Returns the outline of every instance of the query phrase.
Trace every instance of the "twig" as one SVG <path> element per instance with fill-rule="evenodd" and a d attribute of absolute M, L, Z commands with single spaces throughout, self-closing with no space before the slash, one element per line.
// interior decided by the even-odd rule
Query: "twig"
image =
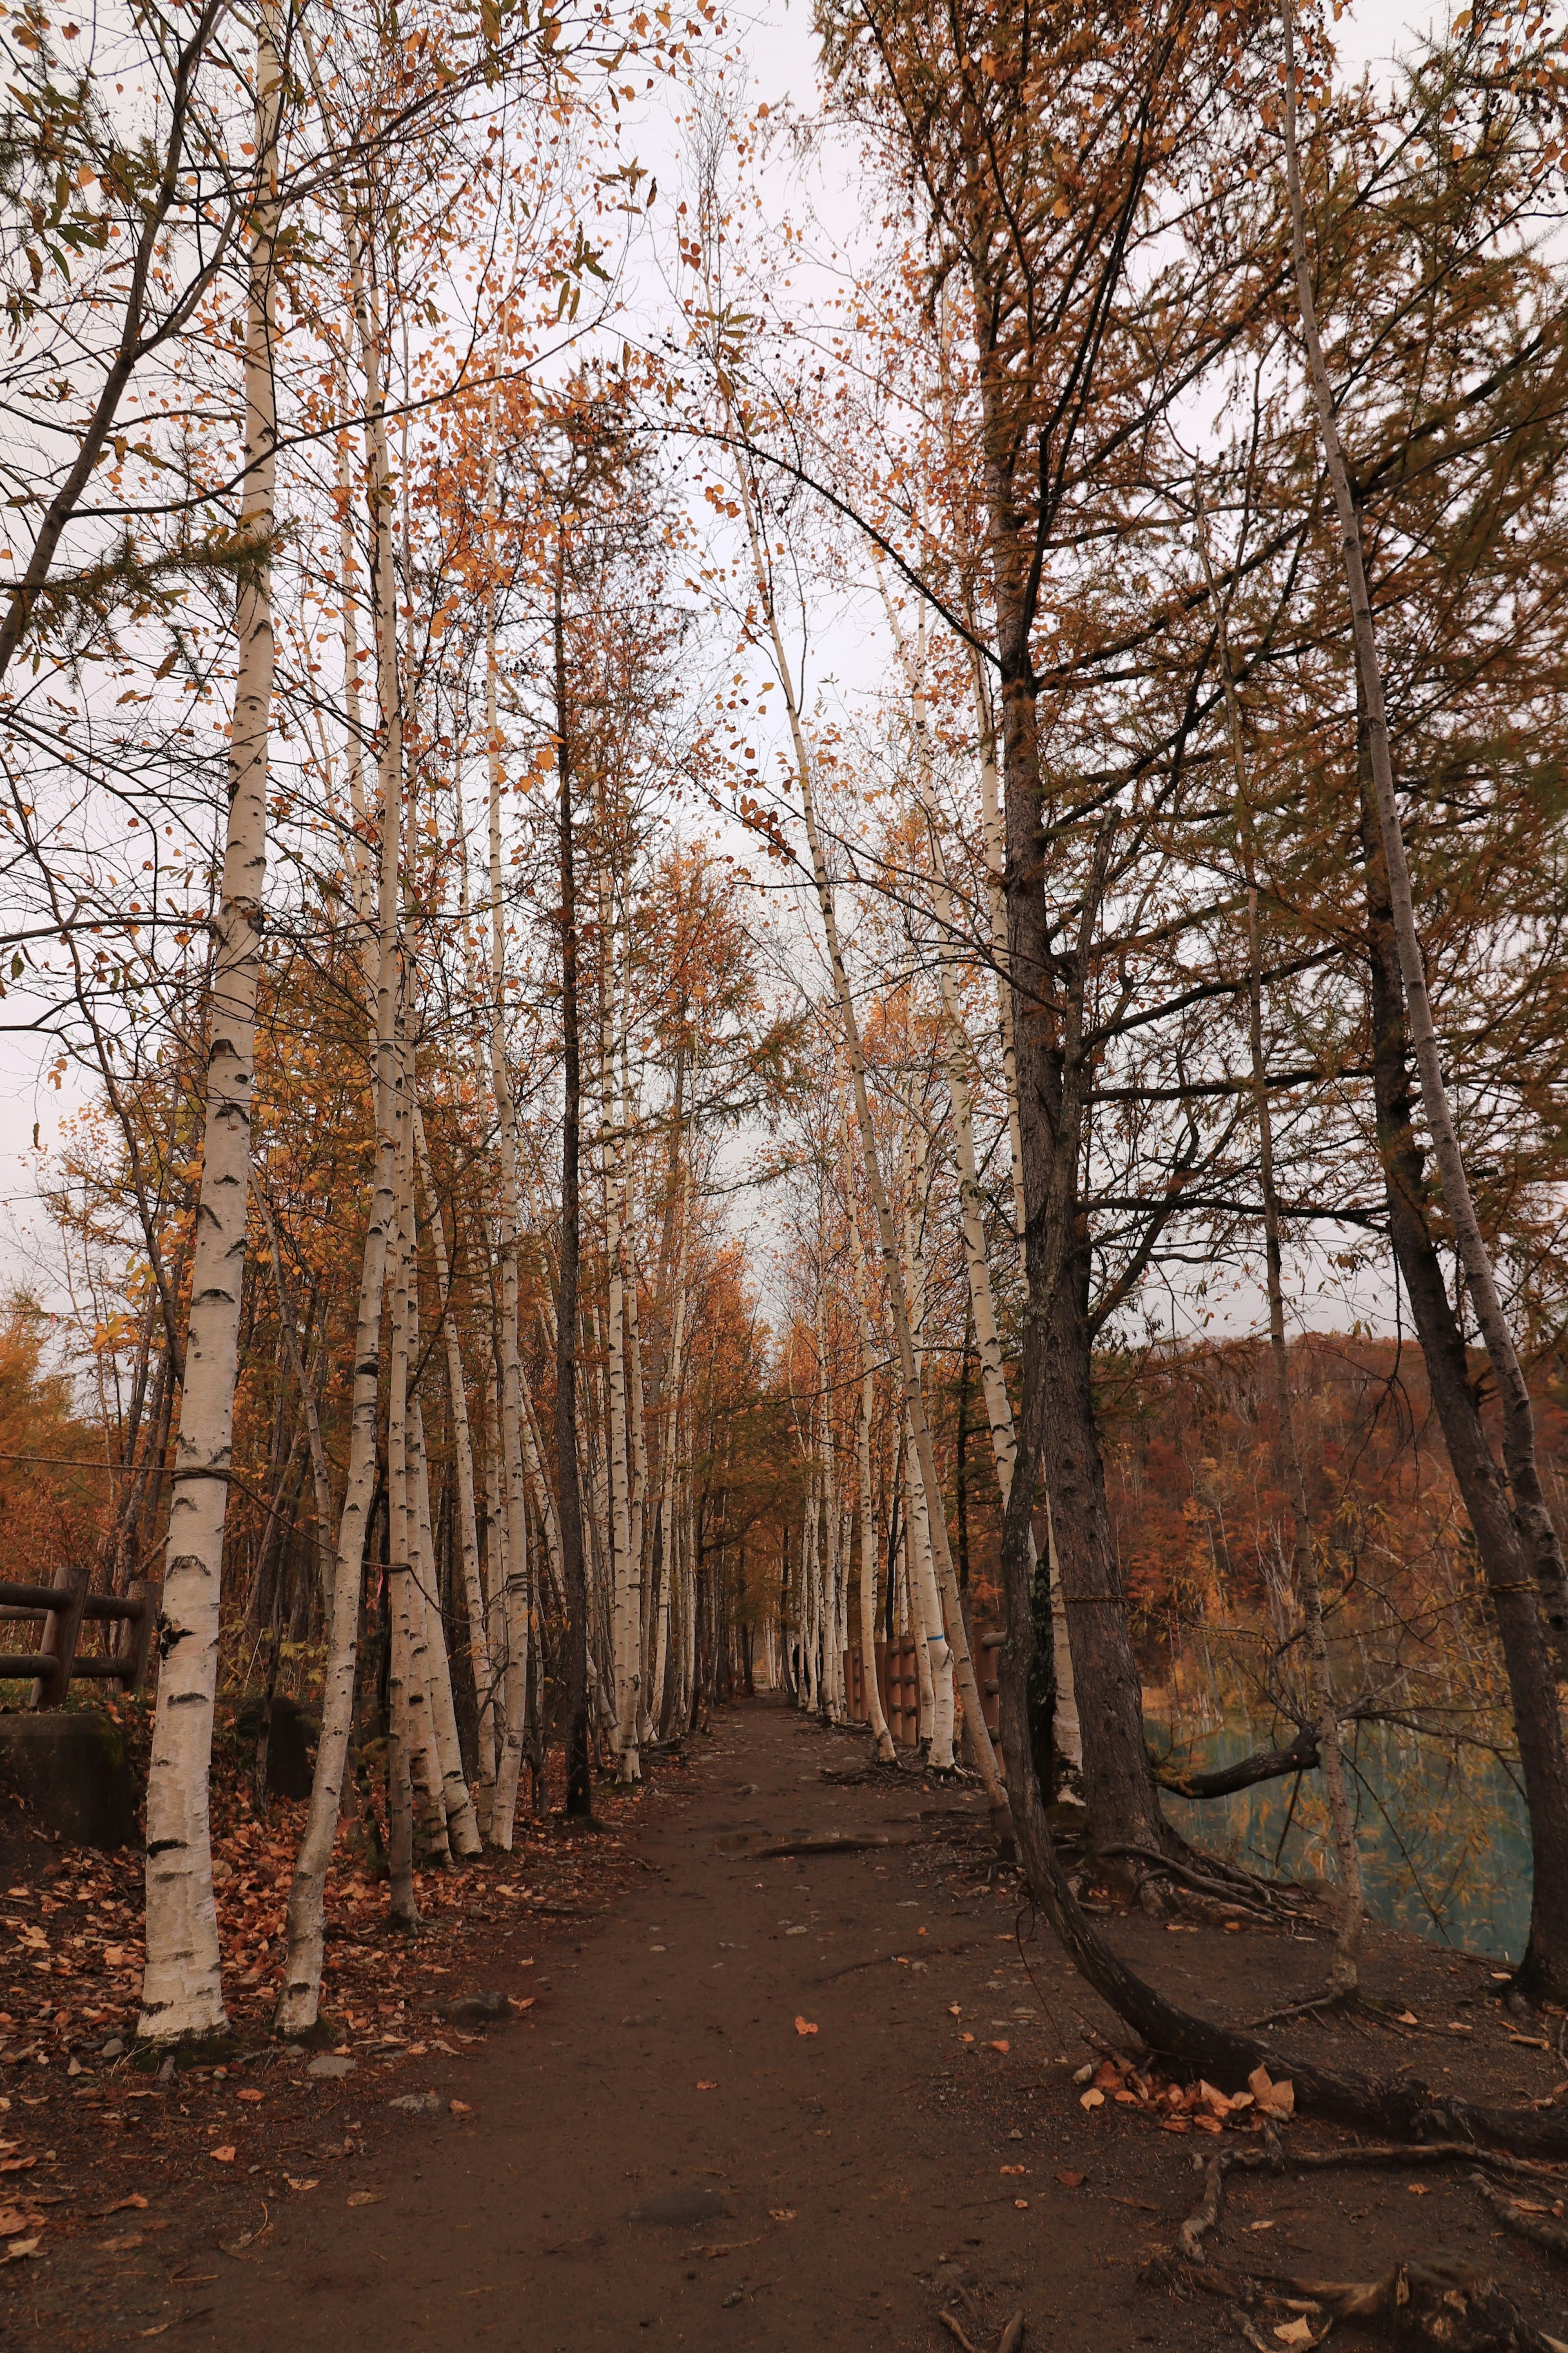
<path fill-rule="evenodd" d="M 1015 2353 L 1022 2342 L 1025 2327 L 1025 2314 L 1020 2308 L 1010 2317 L 1004 2329 L 998 2343 L 997 2353 Z"/>
<path fill-rule="evenodd" d="M 944 2308 L 940 2312 L 938 2316 L 941 2322 L 950 2332 L 963 2349 L 963 2353 L 977 2353 L 977 2349 L 967 2337 L 956 2317 L 952 2312 Z"/>
<path fill-rule="evenodd" d="M 1470 2177 L 1473 2185 L 1506 2229 L 1563 2259 L 1568 2259 L 1568 2230 L 1556 2221 L 1529 2214 L 1520 2210 L 1510 2198 L 1478 2171 Z"/>

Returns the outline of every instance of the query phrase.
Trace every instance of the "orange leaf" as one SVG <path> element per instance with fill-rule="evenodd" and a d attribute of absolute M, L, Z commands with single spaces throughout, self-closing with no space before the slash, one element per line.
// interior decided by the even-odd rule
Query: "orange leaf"
<path fill-rule="evenodd" d="M 700 2078 L 695 2087 L 700 2091 L 704 2091 L 718 2088 L 717 2081 Z"/>
<path fill-rule="evenodd" d="M 1010 2042 L 1005 2039 L 992 2041 L 990 2045 L 991 2049 L 997 2052 L 1005 2055 L 1010 2052 Z"/>
<path fill-rule="evenodd" d="M 1080 2105 L 1087 2110 L 1097 2108 L 1106 2104 L 1103 2091 L 1092 2088 L 1080 2094 Z"/>
<path fill-rule="evenodd" d="M 210 2158 L 214 2161 L 226 2164 L 233 2162 L 237 2153 L 233 2146 L 225 2146 L 213 2148 L 208 2152 Z"/>
<path fill-rule="evenodd" d="M 1080 2172 L 1058 2171 L 1056 2176 L 1058 2182 L 1061 2185 L 1069 2189 L 1074 2189 L 1082 2186 L 1087 2177 Z"/>
<path fill-rule="evenodd" d="M 795 2031 L 798 2035 L 803 2037 L 816 2035 L 819 2031 L 816 2024 L 808 2021 L 803 2016 L 797 2016 L 795 2021 Z"/>

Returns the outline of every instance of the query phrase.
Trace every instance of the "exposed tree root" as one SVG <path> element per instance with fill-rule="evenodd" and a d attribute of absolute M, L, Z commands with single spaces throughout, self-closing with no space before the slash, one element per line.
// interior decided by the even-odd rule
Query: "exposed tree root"
<path fill-rule="evenodd" d="M 1568 2228 L 1554 2218 L 1523 2210 L 1478 2171 L 1471 2174 L 1472 2184 L 1506 2229 L 1568 2262 Z"/>
<path fill-rule="evenodd" d="M 1111 1844 L 1096 1849 L 1098 1856 L 1109 1858 L 1131 1857 L 1147 1865 L 1145 1876 L 1169 1875 L 1193 1890 L 1232 1907 L 1246 1907 L 1260 1916 L 1273 1917 L 1290 1908 L 1270 1899 L 1261 1883 L 1249 1880 L 1240 1885 L 1197 1870 L 1184 1862 L 1152 1849 L 1126 1844 Z"/>
<path fill-rule="evenodd" d="M 1422 2142 L 1459 2139 L 1500 2147 L 1522 2156 L 1568 2159 L 1568 2108 L 1551 2113 L 1495 2107 L 1435 2092 L 1415 2077 L 1390 2078 L 1331 2068 L 1296 2055 L 1289 2056 L 1253 2034 L 1188 2013 L 1129 1968 L 1090 1923 L 1071 1890 L 1047 1822 L 1027 1741 L 1026 1680 L 1032 1622 L 1021 1641 L 1016 1608 L 1003 1659 L 1005 1730 L 1014 1827 L 1029 1891 L 1087 1981 L 1152 2051 L 1173 2059 L 1218 2085 L 1242 2086 L 1257 2067 L 1294 2083 L 1297 2105 L 1376 2133 Z"/>
<path fill-rule="evenodd" d="M 1197 2290 L 1228 2301 L 1241 2335 L 1262 2353 L 1279 2353 L 1282 2342 L 1308 2353 L 1342 2319 L 1384 2326 L 1396 2345 L 1433 2345 L 1446 2353 L 1568 2353 L 1562 2340 L 1533 2328 L 1479 2266 L 1436 2254 L 1426 2261 L 1406 2260 L 1375 2281 L 1349 2283 L 1228 2273 L 1175 2257 L 1157 2259 L 1142 2274 L 1145 2284 L 1166 2284 L 1183 2296 Z M 1255 2325 L 1255 2316 L 1275 2323 L 1265 2337 Z"/>
<path fill-rule="evenodd" d="M 1405 2146 L 1395 2144 L 1356 2145 L 1328 2151 L 1286 2151 L 1271 2130 L 1267 2147 L 1222 2149 L 1205 2164 L 1205 2186 L 1203 2199 L 1180 2229 L 1179 2242 L 1183 2254 L 1192 2263 L 1199 2260 L 1203 2236 L 1216 2223 L 1222 2208 L 1224 2178 L 1231 2171 L 1310 2172 L 1345 2168 L 1413 2168 L 1420 2165 L 1462 2163 L 1475 2169 L 1479 2162 L 1510 2178 L 1541 2183 L 1568 2194 L 1568 2182 L 1546 2167 L 1504 2154 L 1479 2152 L 1470 2142 L 1454 2141 Z M 1539 2236 L 1535 2217 L 1523 2215 L 1478 2171 L 1472 2170 L 1472 2179 L 1508 2225 L 1558 2253 L 1568 2253 L 1568 2232 L 1559 2224 L 1546 2223 L 1550 2236 Z"/>

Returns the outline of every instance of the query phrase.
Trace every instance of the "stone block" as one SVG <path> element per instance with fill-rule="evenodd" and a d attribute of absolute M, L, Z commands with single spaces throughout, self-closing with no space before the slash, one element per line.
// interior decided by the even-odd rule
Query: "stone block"
<path fill-rule="evenodd" d="M 139 1842 L 136 1787 L 121 1730 L 101 1710 L 67 1710 L 0 1714 L 0 1778 L 22 1797 L 37 1819 L 47 1828 L 72 1843 L 110 1850 Z"/>

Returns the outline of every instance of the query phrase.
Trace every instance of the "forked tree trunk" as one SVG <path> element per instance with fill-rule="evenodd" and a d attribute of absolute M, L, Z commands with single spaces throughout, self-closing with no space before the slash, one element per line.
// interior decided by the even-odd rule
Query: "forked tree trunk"
<path fill-rule="evenodd" d="M 161 2042 L 219 2032 L 226 2024 L 210 1843 L 209 1779 L 222 1572 L 246 1247 L 257 1002 L 267 840 L 268 750 L 274 667 L 270 551 L 275 524 L 274 248 L 279 227 L 278 153 L 283 81 L 276 0 L 263 0 L 258 17 L 255 133 L 258 188 L 248 240 L 241 537 L 262 545 L 239 584 L 236 619 L 237 661 L 228 775 L 229 805 L 213 968 L 203 1146 L 183 1388 L 172 1487 L 159 1641 L 161 1666 L 147 1788 L 145 1955 L 138 2039 Z"/>
<path fill-rule="evenodd" d="M 1410 1039 L 1441 1190 L 1499 1392 L 1503 1425 L 1503 1453 L 1517 1522 L 1534 1581 L 1510 1588 L 1500 1582 L 1500 1564 L 1485 1559 L 1510 1688 L 1536 1861 L 1531 1936 L 1519 1978 L 1525 1991 L 1562 2000 L 1568 1992 L 1568 1749 L 1542 1623 L 1542 1597 L 1550 1614 L 1563 1611 L 1563 1551 L 1539 1479 L 1531 1403 L 1476 1212 L 1443 1073 L 1394 786 L 1376 636 L 1365 573 L 1361 533 L 1319 331 L 1308 255 L 1298 146 L 1292 8 L 1286 5 L 1284 125 L 1292 256 L 1308 368 L 1326 468 L 1337 512 L 1383 872 Z"/>

